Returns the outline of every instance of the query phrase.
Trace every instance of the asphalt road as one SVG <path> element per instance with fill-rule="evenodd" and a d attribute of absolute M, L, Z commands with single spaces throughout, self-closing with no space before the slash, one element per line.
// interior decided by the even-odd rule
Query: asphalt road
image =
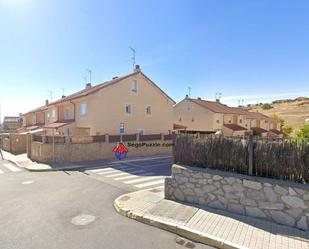
<path fill-rule="evenodd" d="M 113 248 L 118 249 L 179 248 L 211 248 L 204 245 L 186 240 L 184 242 L 176 235 L 160 229 L 143 224 L 120 215 L 114 210 L 113 202 L 118 196 L 135 189 L 134 185 L 126 184 L 110 178 L 101 176 L 97 177 L 95 173 L 87 173 L 87 169 L 79 171 L 68 171 L 32 173 L 18 168 L 7 161 L 0 161 L 0 249 L 7 249 L 93 249 Z M 162 174 L 169 171 L 159 166 L 155 171 L 151 165 L 149 170 Z M 110 168 L 110 165 L 96 165 L 97 169 Z M 167 163 L 166 167 L 171 167 Z"/>

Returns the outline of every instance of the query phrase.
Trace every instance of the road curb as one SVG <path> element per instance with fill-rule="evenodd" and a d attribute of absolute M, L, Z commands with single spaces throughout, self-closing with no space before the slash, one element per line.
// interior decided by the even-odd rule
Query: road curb
<path fill-rule="evenodd" d="M 126 207 L 120 203 L 121 198 L 128 196 L 128 194 L 125 194 L 118 197 L 114 202 L 114 207 L 118 213 L 124 216 L 149 225 L 171 232 L 191 240 L 197 241 L 204 244 L 216 247 L 222 249 L 248 249 L 248 248 L 235 244 L 229 241 L 224 240 L 218 237 L 208 234 L 192 229 L 184 225 L 177 225 L 174 223 L 169 222 L 147 214 L 136 213 Z"/>

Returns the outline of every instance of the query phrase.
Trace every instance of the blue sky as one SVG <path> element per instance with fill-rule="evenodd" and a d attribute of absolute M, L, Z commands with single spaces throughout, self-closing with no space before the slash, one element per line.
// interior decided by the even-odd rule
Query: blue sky
<path fill-rule="evenodd" d="M 66 95 L 83 88 L 87 68 L 93 69 L 93 83 L 103 82 L 117 75 L 123 75 L 132 72 L 131 53 L 128 46 L 132 46 L 137 50 L 136 59 L 142 70 L 176 101 L 180 101 L 191 87 L 191 97 L 214 98 L 216 92 L 222 92 L 222 101 L 231 105 L 238 105 L 238 99 L 244 99 L 244 104 L 269 101 L 275 99 L 295 97 L 302 95 L 309 95 L 309 1 L 261 0 L 204 0 L 198 1 L 146 0 L 115 0 L 111 1 L 97 0 L 0 0 L 0 98 L 2 106 L 2 115 L 14 115 L 43 104 L 48 95 L 48 91 L 53 91 L 53 100 L 62 96 L 62 88 Z"/>

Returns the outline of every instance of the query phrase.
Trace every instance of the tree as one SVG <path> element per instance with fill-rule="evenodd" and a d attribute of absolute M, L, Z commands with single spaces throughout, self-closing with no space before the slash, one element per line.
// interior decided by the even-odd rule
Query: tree
<path fill-rule="evenodd" d="M 284 119 L 277 115 L 278 114 L 273 114 L 272 116 L 276 121 L 276 122 L 280 124 L 280 128 L 282 131 L 282 127 L 286 124 L 285 123 Z"/>
<path fill-rule="evenodd" d="M 290 125 L 286 124 L 282 126 L 282 131 L 286 136 L 290 136 L 293 131 L 293 129 Z"/>
<path fill-rule="evenodd" d="M 273 108 L 271 104 L 267 103 L 265 103 L 260 107 L 264 110 L 268 110 L 272 108 Z"/>
<path fill-rule="evenodd" d="M 296 135 L 296 139 L 299 140 L 304 140 L 309 141 L 309 125 L 308 123 L 306 124 L 297 131 L 295 135 Z"/>

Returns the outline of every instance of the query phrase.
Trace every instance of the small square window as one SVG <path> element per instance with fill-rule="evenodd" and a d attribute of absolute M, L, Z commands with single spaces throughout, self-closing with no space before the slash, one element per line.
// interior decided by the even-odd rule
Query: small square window
<path fill-rule="evenodd" d="M 65 119 L 68 119 L 69 117 L 69 108 L 65 108 Z"/>
<path fill-rule="evenodd" d="M 195 120 L 193 116 L 191 120 L 193 123 Z"/>
<path fill-rule="evenodd" d="M 191 105 L 188 105 L 187 108 L 188 112 L 189 111 L 192 109 Z"/>
<path fill-rule="evenodd" d="M 231 123 L 231 120 L 229 120 L 228 123 Z"/>
<path fill-rule="evenodd" d="M 132 112 L 132 108 L 130 104 L 127 104 L 125 107 L 125 113 L 127 114 L 131 114 Z"/>
<path fill-rule="evenodd" d="M 179 119 L 179 122 L 183 121 L 182 120 L 181 116 Z"/>
<path fill-rule="evenodd" d="M 240 119 L 239 122 L 242 123 L 242 119 Z"/>
<path fill-rule="evenodd" d="M 152 110 L 151 106 L 147 106 L 146 109 L 146 115 L 151 115 L 152 114 Z"/>
<path fill-rule="evenodd" d="M 137 81 L 135 78 L 132 82 L 131 89 L 132 92 L 136 94 L 137 92 Z"/>
<path fill-rule="evenodd" d="M 87 112 L 87 104 L 86 103 L 82 103 L 80 106 L 80 114 L 81 118 L 82 116 L 86 116 Z"/>
<path fill-rule="evenodd" d="M 219 118 L 218 120 L 217 118 L 216 123 L 218 123 L 219 125 L 220 121 Z"/>
<path fill-rule="evenodd" d="M 54 108 L 52 111 L 52 118 L 55 118 L 56 116 L 56 110 Z"/>

